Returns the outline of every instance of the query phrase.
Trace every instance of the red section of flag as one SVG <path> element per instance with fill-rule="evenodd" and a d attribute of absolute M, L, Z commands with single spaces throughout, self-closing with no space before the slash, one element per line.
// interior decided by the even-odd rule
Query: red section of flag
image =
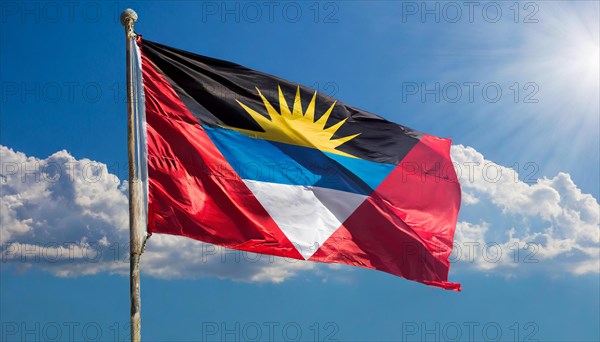
<path fill-rule="evenodd" d="M 152 233 L 162 233 L 185 236 L 199 240 L 231 248 L 260 253 L 303 259 L 296 249 L 282 232 L 214 145 L 199 124 L 179 98 L 169 83 L 153 66 L 151 61 L 142 56 L 147 126 L 148 149 L 149 205 L 149 218 L 148 231 Z"/>
<path fill-rule="evenodd" d="M 460 186 L 449 156 L 450 140 L 426 135 L 421 140 L 373 193 L 315 253 L 310 260 L 341 263 L 377 269 L 413 280 L 448 289 L 460 291 L 460 284 L 447 282 L 449 269 L 448 259 L 452 250 L 454 232 L 461 199 Z"/>

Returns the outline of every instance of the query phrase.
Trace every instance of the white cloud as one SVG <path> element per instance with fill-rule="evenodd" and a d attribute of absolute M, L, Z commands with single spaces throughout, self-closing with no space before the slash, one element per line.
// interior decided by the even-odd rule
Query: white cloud
<path fill-rule="evenodd" d="M 463 191 L 477 198 L 487 198 L 491 204 L 480 203 L 481 208 L 499 208 L 503 219 L 496 222 L 486 222 L 486 218 L 482 217 L 480 223 L 458 222 L 456 240 L 460 250 L 455 251 L 455 258 L 460 260 L 459 264 L 472 265 L 478 269 L 505 272 L 507 268 L 534 264 L 576 274 L 600 272 L 600 208 L 596 199 L 588 194 L 583 194 L 567 173 L 560 173 L 551 179 L 543 178 L 530 185 L 519 180 L 518 175 L 514 170 L 502 166 L 485 159 L 482 154 L 470 147 L 455 145 L 451 151 L 452 157 L 457 166 Z M 478 247 L 464 246 L 476 242 Z M 468 254 L 467 249 L 475 253 Z"/>
<path fill-rule="evenodd" d="M 44 159 L 30 157 L 0 145 L 2 164 L 0 175 L 0 207 L 1 221 L 0 238 L 1 266 L 22 269 L 35 268 L 60 276 L 75 276 L 104 272 L 127 275 L 128 271 L 128 219 L 127 184 L 108 171 L 106 165 L 86 159 L 77 160 L 66 151 L 60 151 Z M 560 173 L 552 179 L 543 178 L 531 185 L 519 181 L 515 171 L 489 161 L 473 148 L 458 145 L 452 147 L 452 157 L 460 167 L 464 209 L 482 212 L 475 223 L 462 220 L 458 223 L 456 235 L 457 249 L 454 254 L 458 268 L 510 274 L 531 269 L 529 261 L 538 261 L 535 265 L 577 274 L 599 272 L 599 208 L 597 200 L 578 189 L 568 174 Z M 141 261 L 144 273 L 159 278 L 183 278 L 214 277 L 257 282 L 281 282 L 308 270 L 316 270 L 317 275 L 323 270 L 313 263 L 229 250 L 182 237 L 154 234 Z M 327 273 L 342 271 L 327 268 Z"/>
<path fill-rule="evenodd" d="M 1 263 L 5 268 L 8 264 L 18 269 L 38 268 L 58 276 L 74 276 L 106 272 L 126 275 L 129 271 L 128 254 L 128 211 L 127 184 L 108 172 L 106 165 L 86 159 L 77 160 L 66 151 L 60 151 L 43 160 L 29 156 L 0 145 L 2 165 L 0 180 L 0 206 L 1 220 L 0 239 Z M 301 271 L 314 268 L 315 264 L 228 250 L 181 237 L 156 234 L 148 241 L 148 247 L 141 260 L 144 274 L 162 278 L 190 278 L 208 276 L 246 281 L 269 282 L 280 282 L 296 275 Z"/>
<path fill-rule="evenodd" d="M 462 203 L 467 205 L 471 205 L 479 203 L 479 198 L 478 198 L 473 194 L 469 192 L 463 191 L 462 194 Z"/>

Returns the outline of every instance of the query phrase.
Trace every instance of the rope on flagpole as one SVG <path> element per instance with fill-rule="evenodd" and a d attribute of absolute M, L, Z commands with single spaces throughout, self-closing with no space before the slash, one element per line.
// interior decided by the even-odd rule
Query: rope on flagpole
<path fill-rule="evenodd" d="M 137 174 L 136 166 L 135 113 L 134 82 L 135 80 L 133 68 L 134 64 L 132 49 L 136 43 L 136 35 L 134 31 L 134 25 L 138 17 L 136 12 L 131 9 L 125 9 L 120 16 L 120 20 L 125 30 L 126 40 L 126 69 L 127 77 L 128 131 L 127 137 L 128 147 L 129 204 L 130 228 L 130 304 L 131 342 L 141 342 L 141 319 L 140 274 L 139 262 L 143 243 L 140 238 L 144 230 L 143 223 L 143 206 L 141 192 L 141 182 Z"/>

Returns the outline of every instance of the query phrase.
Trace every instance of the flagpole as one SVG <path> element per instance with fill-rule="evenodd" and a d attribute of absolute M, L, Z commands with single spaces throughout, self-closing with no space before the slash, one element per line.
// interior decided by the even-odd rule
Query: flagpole
<path fill-rule="evenodd" d="M 126 40 L 127 97 L 128 113 L 127 126 L 128 158 L 129 198 L 130 238 L 130 306 L 131 342 L 141 342 L 141 325 L 140 276 L 139 261 L 142 250 L 140 238 L 143 234 L 143 222 L 140 181 L 137 175 L 135 160 L 135 108 L 133 66 L 132 42 L 135 43 L 136 35 L 133 27 L 138 17 L 136 12 L 131 9 L 125 9 L 120 16 L 120 20 L 125 30 Z"/>

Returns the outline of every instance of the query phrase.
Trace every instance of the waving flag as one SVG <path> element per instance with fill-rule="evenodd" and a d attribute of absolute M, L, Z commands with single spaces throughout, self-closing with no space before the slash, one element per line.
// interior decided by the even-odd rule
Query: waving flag
<path fill-rule="evenodd" d="M 148 232 L 180 235 L 234 249 L 306 260 L 353 265 L 380 270 L 409 279 L 448 289 L 460 290 L 460 285 L 448 282 L 449 261 L 460 200 L 460 187 L 449 156 L 450 141 L 422 133 L 342 103 L 306 87 L 235 64 L 198 55 L 145 40 L 141 43 L 148 146 L 149 209 Z"/>

